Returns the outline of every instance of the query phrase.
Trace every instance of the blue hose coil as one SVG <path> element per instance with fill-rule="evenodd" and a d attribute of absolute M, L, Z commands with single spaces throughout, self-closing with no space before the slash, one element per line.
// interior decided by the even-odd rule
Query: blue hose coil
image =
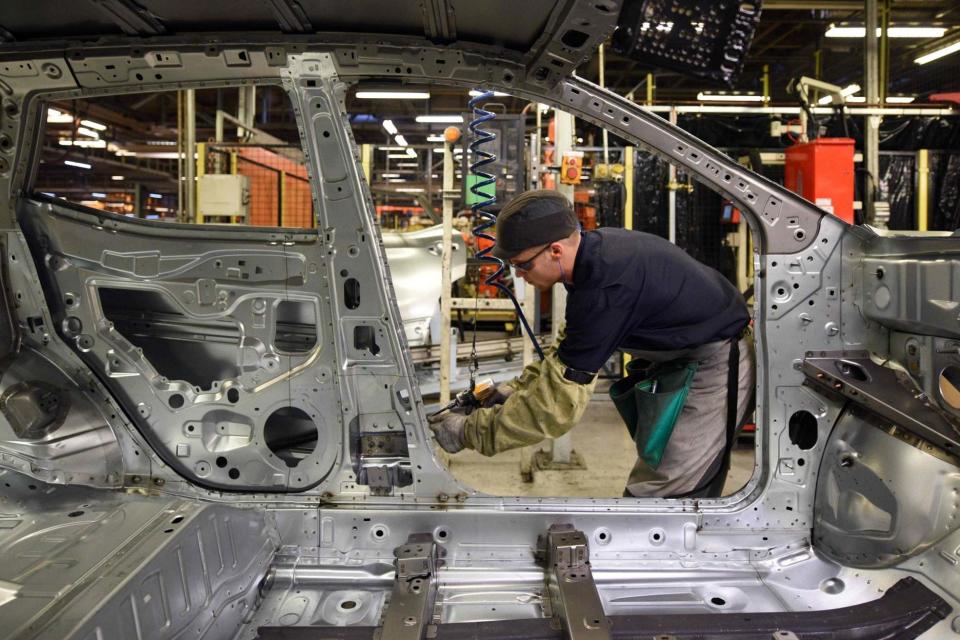
<path fill-rule="evenodd" d="M 481 90 L 479 94 L 469 100 L 468 106 L 473 112 L 473 117 L 468 126 L 472 136 L 469 148 L 475 160 L 469 165 L 469 173 L 480 178 L 470 186 L 470 192 L 478 199 L 471 207 L 476 225 L 472 230 L 474 237 L 485 239 L 493 243 L 496 239 L 485 231 L 496 224 L 497 215 L 484 209 L 496 203 L 496 177 L 492 174 L 483 171 L 483 167 L 496 161 L 495 155 L 481 148 L 485 144 L 495 140 L 497 134 L 480 126 L 496 118 L 494 113 L 484 109 L 479 105 L 494 96 L 494 92 Z M 508 297 L 514 305 L 519 318 L 540 359 L 544 360 L 544 354 L 513 292 L 501 279 L 506 267 L 503 260 L 491 254 L 492 244 L 476 253 L 476 257 L 485 262 L 497 265 L 497 270 L 485 279 L 485 284 L 494 286 Z M 490 185 L 491 191 L 484 191 Z"/>

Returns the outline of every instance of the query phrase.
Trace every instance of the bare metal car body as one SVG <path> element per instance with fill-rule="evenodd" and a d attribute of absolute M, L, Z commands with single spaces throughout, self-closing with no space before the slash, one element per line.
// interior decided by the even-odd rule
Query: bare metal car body
<path fill-rule="evenodd" d="M 271 9 L 212 3 L 178 6 L 169 36 L 155 15 L 130 2 L 100 2 L 98 20 L 127 34 L 74 42 L 31 40 L 0 46 L 0 175 L 4 308 L 0 451 L 4 485 L 0 515 L 0 627 L 9 638 L 262 638 L 647 637 L 844 637 L 947 637 L 960 596 L 956 411 L 944 400 L 940 372 L 957 364 L 958 239 L 947 235 L 908 237 L 846 225 L 638 106 L 570 74 L 616 24 L 618 1 L 531 3 L 526 16 L 507 20 L 509 4 L 425 3 L 415 9 L 358 2 L 344 15 L 371 16 L 366 34 L 313 36 L 306 3 L 272 2 Z M 397 78 L 494 88 L 560 108 L 657 152 L 736 203 L 751 223 L 756 252 L 757 469 L 749 483 L 734 495 L 714 500 L 517 498 L 481 494 L 457 482 L 438 461 L 426 424 L 371 202 L 342 109 L 344 90 L 354 80 Z M 29 191 L 44 100 L 252 81 L 283 83 L 298 114 L 318 217 L 317 230 L 211 228 L 134 220 L 74 207 Z M 249 21 L 259 10 L 288 34 L 240 33 L 194 37 L 208 19 Z M 63 6 L 59 23 L 43 1 L 30 6 L 53 25 L 69 24 L 80 4 Z M 427 38 L 413 37 L 404 20 L 422 20 Z M 805 427 L 815 433 L 800 446 L 790 434 Z M 563 39 L 573 29 L 588 37 Z"/>
<path fill-rule="evenodd" d="M 397 306 L 401 317 L 408 346 L 420 346 L 439 343 L 439 337 L 431 334 L 431 323 L 438 324 L 440 315 L 442 240 L 442 225 L 435 226 L 411 232 L 383 232 L 382 237 L 386 256 L 391 272 Z M 452 238 L 451 280 L 455 281 L 464 277 L 466 270 L 466 250 L 461 238 L 456 235 Z"/>

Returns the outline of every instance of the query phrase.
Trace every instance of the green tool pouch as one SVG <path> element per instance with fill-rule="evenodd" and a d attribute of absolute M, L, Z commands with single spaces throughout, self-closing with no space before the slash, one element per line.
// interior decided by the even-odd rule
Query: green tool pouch
<path fill-rule="evenodd" d="M 636 445 L 638 454 L 643 461 L 654 470 L 659 466 L 677 420 L 682 410 L 699 363 L 678 361 L 656 363 L 635 359 L 626 364 L 627 376 L 613 384 L 609 391 L 612 400 L 625 423 Z"/>

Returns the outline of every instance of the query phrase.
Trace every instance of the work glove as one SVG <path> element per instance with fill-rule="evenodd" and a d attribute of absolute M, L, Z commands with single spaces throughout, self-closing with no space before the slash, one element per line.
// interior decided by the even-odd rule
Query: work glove
<path fill-rule="evenodd" d="M 500 384 L 495 389 L 482 403 L 482 408 L 488 408 L 503 404 L 514 392 L 514 388 L 506 384 Z"/>
<path fill-rule="evenodd" d="M 456 453 L 464 449 L 465 445 L 464 433 L 467 416 L 463 413 L 452 411 L 448 411 L 439 415 L 428 418 L 429 426 L 432 431 L 437 442 L 447 453 Z"/>

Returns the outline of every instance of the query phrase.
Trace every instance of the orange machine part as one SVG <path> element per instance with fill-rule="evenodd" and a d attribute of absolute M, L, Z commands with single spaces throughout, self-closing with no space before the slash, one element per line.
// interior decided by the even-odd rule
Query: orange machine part
<path fill-rule="evenodd" d="M 854 222 L 853 202 L 854 198 L 854 140 L 847 138 L 821 138 L 808 143 L 794 145 L 786 149 L 785 168 L 785 187 L 850 224 Z"/>

